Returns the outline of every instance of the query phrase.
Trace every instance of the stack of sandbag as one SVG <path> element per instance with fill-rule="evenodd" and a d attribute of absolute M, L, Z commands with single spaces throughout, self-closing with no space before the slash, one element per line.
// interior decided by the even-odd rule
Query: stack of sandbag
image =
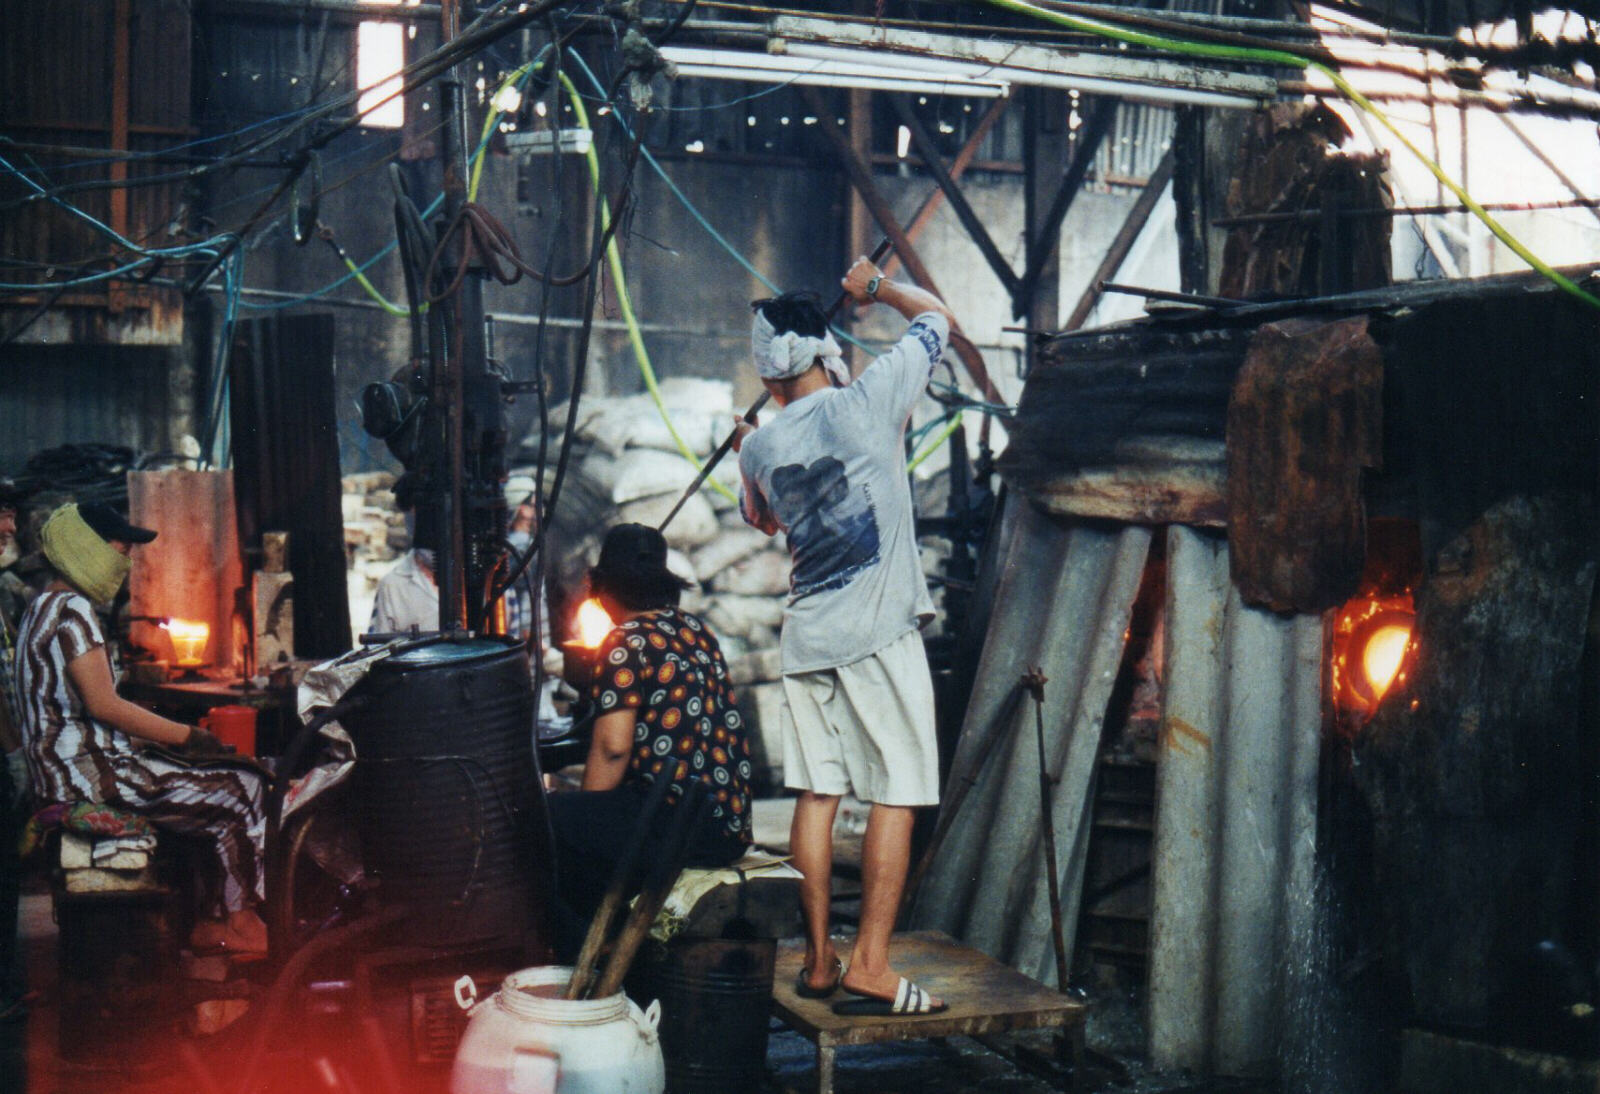
<path fill-rule="evenodd" d="M 752 743 L 759 772 L 781 785 L 781 756 L 777 745 L 778 633 L 788 585 L 789 561 L 782 537 L 768 537 L 745 524 L 736 507 L 739 479 L 736 456 L 729 454 L 665 529 L 671 568 L 695 584 L 682 603 L 710 623 L 722 646 L 746 717 L 756 725 Z M 657 527 L 695 477 L 697 468 L 683 456 L 649 395 L 584 399 L 574 429 L 574 447 L 552 530 L 551 568 L 555 587 L 566 592 L 566 615 L 581 597 L 585 571 L 594 561 L 607 528 L 630 521 Z M 729 382 L 693 378 L 663 380 L 659 388 L 673 428 L 699 461 L 704 461 L 732 428 L 735 412 Z M 555 452 L 565 420 L 558 413 L 550 424 L 549 452 Z M 537 434 L 524 441 L 523 460 L 537 450 Z M 557 631 L 566 638 L 566 626 L 558 610 Z M 533 469 L 521 466 L 513 475 L 531 475 Z"/>
<path fill-rule="evenodd" d="M 393 489 L 397 475 L 387 471 L 349 474 L 342 479 L 342 511 L 347 563 L 347 584 L 353 635 L 367 631 L 378 582 L 395 564 L 401 554 L 410 547 L 403 513 L 397 509 Z"/>

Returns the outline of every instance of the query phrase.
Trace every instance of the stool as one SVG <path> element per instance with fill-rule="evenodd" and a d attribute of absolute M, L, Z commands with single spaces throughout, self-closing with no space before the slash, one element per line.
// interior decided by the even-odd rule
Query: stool
<path fill-rule="evenodd" d="M 742 1094 L 762 1087 L 778 937 L 794 934 L 798 921 L 799 873 L 782 861 L 752 854 L 728 870 L 685 870 L 652 929 L 652 943 L 643 951 L 628 980 L 629 993 L 644 1006 L 653 998 L 662 1001 L 660 1032 L 669 1094 Z"/>
<path fill-rule="evenodd" d="M 58 1035 L 63 1057 L 75 1070 L 113 1070 L 122 1072 L 160 1066 L 166 1025 L 177 1012 L 174 973 L 178 961 L 179 911 L 176 890 L 161 878 L 152 851 L 105 847 L 108 838 L 62 829 L 52 888 L 54 912 L 59 928 L 58 951 L 61 1002 Z"/>

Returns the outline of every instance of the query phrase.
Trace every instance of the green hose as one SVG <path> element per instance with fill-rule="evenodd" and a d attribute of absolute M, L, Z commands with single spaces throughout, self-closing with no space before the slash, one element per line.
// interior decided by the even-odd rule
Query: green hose
<path fill-rule="evenodd" d="M 698 472 L 703 466 L 674 426 L 660 393 L 658 383 L 634 313 L 623 272 L 618 244 L 614 236 L 607 241 L 606 255 L 616 292 L 618 305 L 626 325 L 629 339 L 647 390 L 680 453 Z M 598 156 L 592 144 L 586 155 L 603 229 L 609 229 L 611 216 L 601 185 Z M 565 72 L 559 72 L 559 79 L 568 93 L 579 127 L 590 128 L 587 112 L 581 97 Z M 709 485 L 728 500 L 737 503 L 738 499 L 727 487 L 713 478 L 708 478 Z"/>

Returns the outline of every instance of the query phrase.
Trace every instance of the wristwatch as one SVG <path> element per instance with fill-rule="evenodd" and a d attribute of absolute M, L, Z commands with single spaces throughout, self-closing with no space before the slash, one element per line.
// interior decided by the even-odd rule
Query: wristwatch
<path fill-rule="evenodd" d="M 866 294 L 870 297 L 875 298 L 879 288 L 884 279 L 883 275 L 877 275 L 868 279 L 865 288 Z"/>

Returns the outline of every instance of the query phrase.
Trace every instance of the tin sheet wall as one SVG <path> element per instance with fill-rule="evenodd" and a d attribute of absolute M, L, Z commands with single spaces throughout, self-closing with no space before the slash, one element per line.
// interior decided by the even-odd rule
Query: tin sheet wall
<path fill-rule="evenodd" d="M 1112 529 L 1059 521 L 1013 495 L 1004 519 L 1014 525 L 1001 534 L 1005 552 L 994 609 L 944 800 L 952 803 L 966 780 L 973 780 L 917 895 L 912 919 L 917 926 L 945 930 L 1044 982 L 1055 980 L 1039 791 L 1034 700 L 1019 694 L 1019 678 L 1039 666 L 1047 678 L 1043 706 L 1046 766 L 1056 777 L 1051 820 L 1056 837 L 1066 947 L 1073 946 L 1087 836 L 1086 809 L 1106 708 L 1122 656 L 1132 606 L 1149 551 L 1151 530 L 1135 526 Z"/>
<path fill-rule="evenodd" d="M 1281 616 L 1245 607 L 1229 579 L 1228 549 L 1222 536 L 1175 526 L 1168 531 L 1168 586 L 1164 712 L 1159 746 L 1148 1009 L 1149 1043 L 1154 1064 L 1235 1075 L 1275 1073 L 1285 1005 L 1285 956 L 1289 939 L 1306 938 L 1308 929 L 1296 920 L 1312 910 L 1317 778 L 1321 718 L 1322 624 L 1317 616 Z"/>

